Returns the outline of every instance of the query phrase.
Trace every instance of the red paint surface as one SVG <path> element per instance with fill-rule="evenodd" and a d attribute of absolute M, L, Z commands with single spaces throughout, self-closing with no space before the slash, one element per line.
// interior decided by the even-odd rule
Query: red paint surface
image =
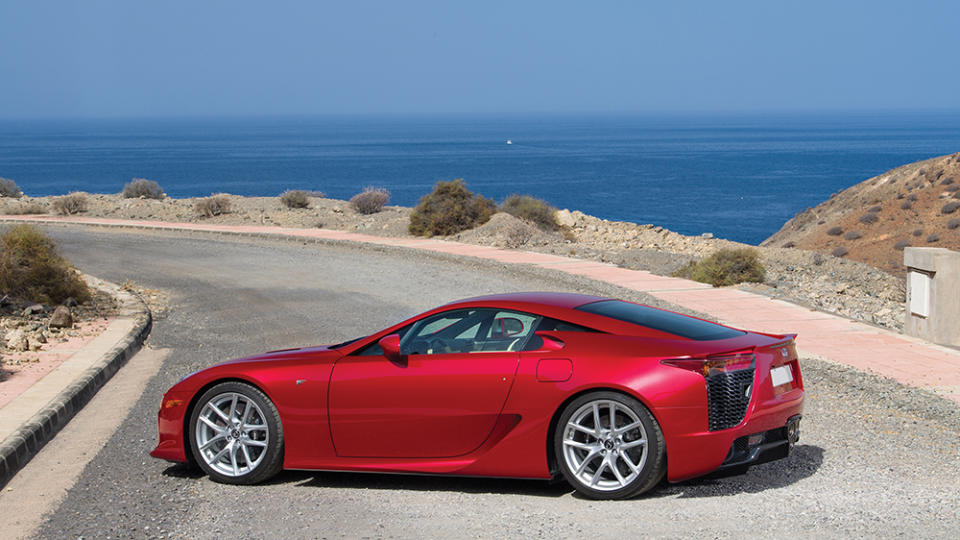
<path fill-rule="evenodd" d="M 669 480 L 677 481 L 709 473 L 723 462 L 735 438 L 783 426 L 788 418 L 802 412 L 803 388 L 795 349 L 790 344 L 787 358 L 779 350 L 792 336 L 750 333 L 726 340 L 696 341 L 571 309 L 599 298 L 551 293 L 522 293 L 464 300 L 435 309 L 334 351 L 321 347 L 276 352 L 228 362 L 194 374 L 172 387 L 163 400 L 184 400 L 183 405 L 160 408 L 160 441 L 152 456 L 175 461 L 186 461 L 184 429 L 192 403 L 206 387 L 225 379 L 241 379 L 262 389 L 278 407 L 285 432 L 285 468 L 438 473 L 469 475 L 547 478 L 551 475 L 547 451 L 551 437 L 551 420 L 573 396 L 592 390 L 610 389 L 634 396 L 651 410 L 665 435 Z M 536 351 L 455 353 L 405 356 L 399 363 L 382 356 L 361 356 L 354 354 L 409 323 L 445 310 L 466 307 L 496 307 L 551 317 L 598 330 L 594 332 L 543 332 L 545 346 Z M 745 420 L 731 429 L 711 432 L 707 430 L 707 399 L 703 375 L 660 363 L 661 359 L 704 356 L 751 348 L 757 354 L 754 387 Z M 774 389 L 770 381 L 769 368 L 789 362 L 796 378 L 793 387 Z"/>

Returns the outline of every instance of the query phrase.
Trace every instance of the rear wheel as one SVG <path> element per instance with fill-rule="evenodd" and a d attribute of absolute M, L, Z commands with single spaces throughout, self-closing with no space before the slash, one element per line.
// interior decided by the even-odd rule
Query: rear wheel
<path fill-rule="evenodd" d="M 564 477 L 581 494 L 593 499 L 625 499 L 647 491 L 659 482 L 665 473 L 665 448 L 662 432 L 656 420 L 646 407 L 636 399 L 616 392 L 600 391 L 586 394 L 570 403 L 561 414 L 554 436 L 554 450 Z"/>
<path fill-rule="evenodd" d="M 278 411 L 269 398 L 260 390 L 247 384 L 233 381 L 219 384 L 211 388 L 202 395 L 192 413 L 189 428 L 191 448 L 198 464 L 214 480 L 222 483 L 239 484 L 251 484 L 263 481 L 275 475 L 282 468 L 283 452 L 283 432 Z"/>

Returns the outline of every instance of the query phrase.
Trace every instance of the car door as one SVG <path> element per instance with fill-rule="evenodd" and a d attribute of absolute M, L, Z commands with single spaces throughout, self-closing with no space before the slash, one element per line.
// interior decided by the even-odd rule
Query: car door
<path fill-rule="evenodd" d="M 337 454 L 346 457 L 415 458 L 442 458 L 467 454 L 481 446 L 491 433 L 511 387 L 518 364 L 520 348 L 532 332 L 536 316 L 483 308 L 452 310 L 421 319 L 405 331 L 401 343 L 402 360 L 394 362 L 388 359 L 376 344 L 338 360 L 330 377 L 329 416 L 332 436 Z"/>

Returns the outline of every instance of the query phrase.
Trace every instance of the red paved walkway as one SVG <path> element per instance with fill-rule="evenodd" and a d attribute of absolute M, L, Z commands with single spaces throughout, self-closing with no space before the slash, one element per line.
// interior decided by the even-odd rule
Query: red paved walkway
<path fill-rule="evenodd" d="M 23 220 L 171 230 L 182 230 L 286 236 L 348 241 L 419 249 L 495 260 L 506 263 L 529 264 L 582 276 L 650 294 L 673 304 L 708 314 L 729 325 L 767 332 L 799 333 L 798 345 L 803 353 L 886 376 L 909 385 L 929 389 L 960 404 L 960 352 L 886 330 L 744 291 L 711 287 L 700 283 L 621 268 L 607 264 L 527 251 L 509 250 L 431 239 L 387 238 L 343 231 L 316 229 L 297 229 L 263 226 L 239 226 L 75 217 L 33 216 L 0 216 L 0 220 L 12 221 Z"/>

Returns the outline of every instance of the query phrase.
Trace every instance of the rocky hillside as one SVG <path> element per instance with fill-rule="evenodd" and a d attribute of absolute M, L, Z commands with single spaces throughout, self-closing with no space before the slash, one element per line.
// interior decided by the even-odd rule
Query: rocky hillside
<path fill-rule="evenodd" d="M 902 166 L 865 181 L 833 195 L 828 200 L 814 208 L 810 208 L 791 219 L 775 234 L 763 242 L 762 246 L 791 247 L 829 254 L 863 262 L 899 275 L 904 273 L 902 249 L 907 246 L 942 247 L 960 251 L 960 152 Z"/>
<path fill-rule="evenodd" d="M 448 237 L 452 240 L 507 248 L 529 250 L 605 262 L 628 268 L 668 275 L 690 261 L 704 257 L 720 249 L 747 246 L 708 235 L 685 236 L 656 225 L 609 221 L 575 211 L 559 210 L 556 216 L 562 227 L 560 231 L 545 231 L 505 213 L 497 213 L 485 225 Z M 740 286 L 757 292 L 894 329 L 902 327 L 902 304 L 905 298 L 904 280 L 860 262 L 799 249 L 783 249 L 777 246 L 757 248 L 767 270 L 765 283 Z M 392 206 L 372 215 L 360 215 L 345 201 L 312 197 L 308 208 L 287 209 L 277 197 L 251 197 L 229 196 L 232 210 L 216 217 L 201 217 L 193 209 L 197 199 L 125 199 L 119 195 L 86 194 L 87 207 L 82 216 L 238 225 L 268 225 L 301 228 L 318 227 L 385 236 L 407 236 L 410 208 Z M 0 213 L 21 214 L 31 207 L 42 213 L 50 210 L 54 197 L 24 197 L 18 200 L 3 196 L 0 200 Z"/>

